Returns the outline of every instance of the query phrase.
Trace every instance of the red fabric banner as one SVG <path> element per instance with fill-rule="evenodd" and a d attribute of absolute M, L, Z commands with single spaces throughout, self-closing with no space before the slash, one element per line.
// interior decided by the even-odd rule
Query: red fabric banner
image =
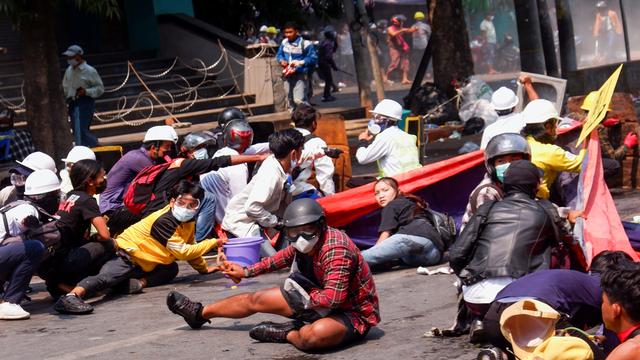
<path fill-rule="evenodd" d="M 583 235 L 586 259 L 589 266 L 594 256 L 603 251 L 622 251 L 630 255 L 636 262 L 640 259 L 631 246 L 612 197 L 604 180 L 601 152 L 601 148 L 597 131 L 593 131 L 588 146 L 588 160 L 581 175 L 582 181 L 582 200 L 586 219 L 582 220 L 584 224 Z"/>
<path fill-rule="evenodd" d="M 484 161 L 483 152 L 480 150 L 438 162 L 398 175 L 394 177 L 399 183 L 402 191 L 406 193 L 412 193 L 419 190 L 479 165 Z M 335 227 L 343 226 L 379 207 L 374 197 L 373 183 L 371 183 L 326 197 L 318 200 L 326 212 L 328 224 Z"/>

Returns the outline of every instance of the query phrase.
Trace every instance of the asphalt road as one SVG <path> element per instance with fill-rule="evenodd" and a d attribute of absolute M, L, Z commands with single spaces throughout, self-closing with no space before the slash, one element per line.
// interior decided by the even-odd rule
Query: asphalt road
<path fill-rule="evenodd" d="M 434 326 L 448 327 L 456 309 L 455 291 L 453 285 L 454 277 L 450 275 L 419 276 L 414 269 L 404 269 L 376 274 L 375 281 L 379 295 L 382 321 L 376 328 L 372 329 L 364 342 L 328 353 L 306 354 L 287 344 L 269 344 L 256 342 L 248 336 L 248 330 L 254 325 L 264 320 L 280 321 L 285 319 L 270 315 L 257 315 L 244 319 L 218 319 L 198 330 L 190 330 L 181 318 L 166 309 L 165 296 L 169 290 L 176 289 L 197 300 L 211 301 L 241 292 L 276 286 L 284 280 L 286 273 L 268 274 L 248 281 L 235 289 L 230 288 L 231 282 L 217 274 L 201 276 L 182 263 L 181 272 L 176 282 L 171 285 L 147 289 L 142 294 L 126 296 L 110 296 L 92 301 L 96 307 L 94 314 L 74 317 L 56 314 L 51 308 L 52 301 L 45 291 L 41 282 L 34 283 L 33 301 L 24 304 L 24 308 L 33 314 L 30 320 L 0 323 L 0 350 L 2 359 L 53 359 L 60 360 L 83 359 L 266 359 L 298 360 L 337 359 L 475 359 L 476 350 L 463 339 L 426 338 L 422 335 Z"/>

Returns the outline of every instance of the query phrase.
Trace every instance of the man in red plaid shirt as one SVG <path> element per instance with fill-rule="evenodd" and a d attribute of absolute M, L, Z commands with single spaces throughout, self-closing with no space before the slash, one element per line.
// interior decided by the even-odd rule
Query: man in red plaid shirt
<path fill-rule="evenodd" d="M 292 318 L 293 322 L 282 323 L 264 322 L 250 330 L 250 336 L 257 340 L 267 342 L 289 342 L 299 349 L 307 351 L 331 348 L 358 341 L 364 338 L 370 329 L 380 321 L 377 295 L 372 275 L 359 250 L 345 233 L 327 226 L 322 207 L 313 199 L 300 199 L 293 202 L 287 207 L 283 218 L 285 229 L 283 233 L 291 245 L 272 256 L 246 268 L 234 263 L 225 263 L 225 274 L 235 281 L 290 267 L 292 271 L 281 288 L 274 288 L 233 296 L 205 306 L 173 291 L 168 294 L 167 305 L 171 311 L 182 316 L 193 329 L 199 328 L 214 317 L 243 318 L 258 313 L 270 313 Z"/>

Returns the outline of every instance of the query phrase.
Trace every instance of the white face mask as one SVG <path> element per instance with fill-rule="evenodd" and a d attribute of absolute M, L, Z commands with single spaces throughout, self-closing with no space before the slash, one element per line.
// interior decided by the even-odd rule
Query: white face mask
<path fill-rule="evenodd" d="M 193 210 L 175 205 L 174 205 L 172 209 L 172 214 L 178 221 L 182 222 L 186 222 L 192 220 L 195 216 L 197 212 L 197 210 Z"/>
<path fill-rule="evenodd" d="M 193 157 L 196 159 L 200 159 L 200 160 L 204 159 L 208 159 L 208 153 L 206 148 L 200 148 L 193 152 Z"/>
<path fill-rule="evenodd" d="M 318 235 L 316 236 L 315 236 L 310 240 L 305 239 L 303 236 L 298 236 L 298 237 L 295 242 L 292 243 L 292 244 L 294 248 L 302 253 L 309 253 L 314 247 L 318 241 L 319 239 L 319 235 Z"/>
<path fill-rule="evenodd" d="M 75 59 L 68 59 L 67 62 L 70 66 L 77 66 L 79 63 L 79 61 Z"/>

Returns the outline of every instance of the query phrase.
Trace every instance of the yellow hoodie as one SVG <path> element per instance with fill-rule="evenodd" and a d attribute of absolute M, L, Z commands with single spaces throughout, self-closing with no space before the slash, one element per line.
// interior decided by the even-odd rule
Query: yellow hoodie
<path fill-rule="evenodd" d="M 218 239 L 210 239 L 195 243 L 195 221 L 179 222 L 172 216 L 170 204 L 161 209 L 154 212 L 135 224 L 131 226 L 116 238 L 117 246 L 131 256 L 133 262 L 146 272 L 150 272 L 159 264 L 169 265 L 177 260 L 188 261 L 191 266 L 200 273 L 207 273 L 207 263 L 202 256 L 218 244 Z"/>
<path fill-rule="evenodd" d="M 549 186 L 553 184 L 560 172 L 570 172 L 577 173 L 581 171 L 581 165 L 586 153 L 586 148 L 581 149 L 578 155 L 569 152 L 554 144 L 546 144 L 539 142 L 532 137 L 528 135 L 527 140 L 530 146 L 531 152 L 531 162 L 544 172 L 542 180 L 542 184 L 538 191 L 537 197 L 544 199 L 548 199 L 550 195 Z"/>

